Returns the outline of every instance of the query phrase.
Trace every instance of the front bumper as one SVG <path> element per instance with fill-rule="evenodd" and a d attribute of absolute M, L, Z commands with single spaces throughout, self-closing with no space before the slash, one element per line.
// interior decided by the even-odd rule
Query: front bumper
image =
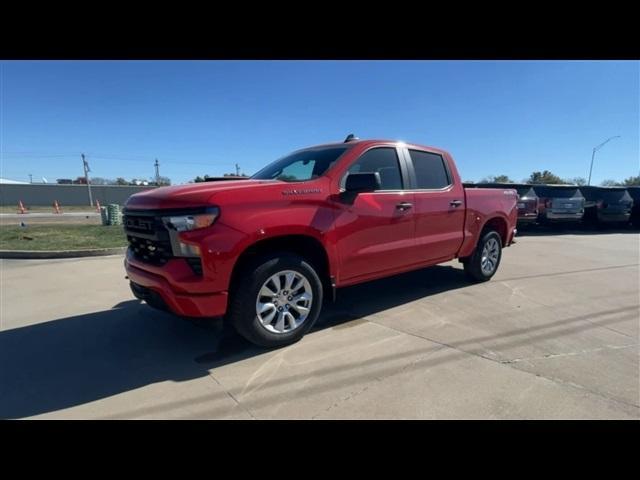
<path fill-rule="evenodd" d="M 162 309 L 165 305 L 168 310 L 177 315 L 191 317 L 213 317 L 222 316 L 226 313 L 228 292 L 189 292 L 182 288 L 178 289 L 174 286 L 164 277 L 133 265 L 131 255 L 128 251 L 124 264 L 129 280 L 133 283 L 132 290 L 136 297 L 146 301 L 149 305 Z M 188 288 L 188 284 L 184 284 L 184 288 Z"/>

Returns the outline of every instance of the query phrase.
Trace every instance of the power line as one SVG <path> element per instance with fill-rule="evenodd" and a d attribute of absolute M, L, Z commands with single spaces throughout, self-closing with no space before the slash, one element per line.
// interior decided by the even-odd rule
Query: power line
<path fill-rule="evenodd" d="M 78 154 L 63 154 L 57 155 L 27 154 L 17 154 L 5 152 L 0 152 L 0 155 L 4 158 L 13 158 L 17 159 L 32 158 L 73 158 Z"/>
<path fill-rule="evenodd" d="M 34 154 L 30 154 L 26 152 L 0 152 L 3 159 L 8 160 L 12 159 L 47 158 L 74 158 L 76 154 L 44 154 L 38 153 Z M 93 159 L 106 160 L 110 160 L 145 163 L 149 161 L 149 157 L 127 157 L 97 154 L 90 154 Z M 214 167 L 216 166 L 231 167 L 237 165 L 230 163 L 220 163 L 215 161 L 207 162 L 194 162 L 171 159 L 164 159 L 165 163 L 180 165 L 197 165 Z"/>
<path fill-rule="evenodd" d="M 220 163 L 213 161 L 209 163 L 199 162 L 193 162 L 174 160 L 163 160 L 165 164 L 176 165 L 196 165 L 213 167 L 217 166 L 230 167 L 235 164 L 229 163 Z M 132 162 L 137 162 L 146 163 L 150 160 L 143 160 L 127 158 L 117 157 L 91 156 L 95 159 L 114 160 Z"/>

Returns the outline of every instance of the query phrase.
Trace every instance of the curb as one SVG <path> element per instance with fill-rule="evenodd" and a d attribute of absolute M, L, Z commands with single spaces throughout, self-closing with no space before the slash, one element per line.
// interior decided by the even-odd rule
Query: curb
<path fill-rule="evenodd" d="M 88 257 L 124 254 L 128 247 L 116 247 L 114 248 L 93 249 L 85 250 L 41 251 L 5 250 L 0 250 L 0 258 L 11 259 L 45 259 L 68 258 Z"/>

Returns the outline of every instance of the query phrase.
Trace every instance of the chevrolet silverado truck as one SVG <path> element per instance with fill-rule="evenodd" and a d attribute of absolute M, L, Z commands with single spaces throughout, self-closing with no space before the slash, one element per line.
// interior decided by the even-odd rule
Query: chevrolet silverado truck
<path fill-rule="evenodd" d="M 345 141 L 301 149 L 275 161 L 246 180 L 198 183 L 159 188 L 132 195 L 124 208 L 124 226 L 129 245 L 124 264 L 133 294 L 151 306 L 189 317 L 224 317 L 243 337 L 260 346 L 277 347 L 296 342 L 310 330 L 319 315 L 324 300 L 335 298 L 335 289 L 457 259 L 463 264 L 465 273 L 474 281 L 487 281 L 497 272 L 503 248 L 512 244 L 516 233 L 517 193 L 512 189 L 465 189 L 451 155 L 442 149 L 386 140 L 360 140 L 350 135 Z"/>

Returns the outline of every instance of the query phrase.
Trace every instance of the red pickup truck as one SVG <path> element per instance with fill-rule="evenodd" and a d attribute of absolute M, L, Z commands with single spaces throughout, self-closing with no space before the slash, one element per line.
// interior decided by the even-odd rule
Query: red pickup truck
<path fill-rule="evenodd" d="M 226 316 L 240 334 L 255 344 L 271 347 L 289 344 L 299 340 L 315 323 L 325 298 L 336 298 L 334 289 L 458 259 L 473 281 L 489 281 L 499 266 L 502 247 L 511 245 L 516 234 L 517 194 L 514 189 L 464 189 L 451 155 L 441 149 L 387 140 L 359 140 L 351 135 L 344 141 L 301 149 L 274 162 L 246 180 L 201 183 L 159 188 L 132 195 L 124 207 L 124 226 L 129 245 L 124 264 L 134 295 L 151 305 L 183 316 L 200 317 Z"/>

